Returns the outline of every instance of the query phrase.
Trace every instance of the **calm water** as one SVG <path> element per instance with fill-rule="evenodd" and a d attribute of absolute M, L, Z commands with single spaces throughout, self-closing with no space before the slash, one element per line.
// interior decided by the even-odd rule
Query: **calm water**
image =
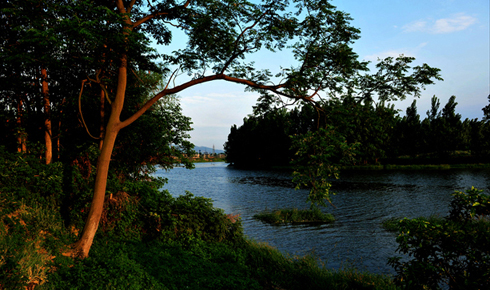
<path fill-rule="evenodd" d="M 307 253 L 313 253 L 329 267 L 338 268 L 344 265 L 353 265 L 359 269 L 379 273 L 394 273 L 393 269 L 386 264 L 388 257 L 396 255 L 396 234 L 387 232 L 380 227 L 383 220 L 392 217 L 415 217 L 436 214 L 443 216 L 447 214 L 452 192 L 456 190 L 464 190 L 472 186 L 483 190 L 487 193 L 490 187 L 490 170 L 433 170 L 411 171 L 355 171 L 342 173 L 339 181 L 334 184 L 333 191 L 338 194 L 331 199 L 336 208 L 330 207 L 325 210 L 335 215 L 336 223 L 329 225 L 316 225 L 272 226 L 253 219 L 253 215 L 266 209 L 287 208 L 308 208 L 306 201 L 308 191 L 293 189 L 288 173 L 268 171 L 241 170 L 227 167 L 226 163 L 199 163 L 194 170 L 176 168 L 168 172 L 159 171 L 155 174 L 169 179 L 165 187 L 174 197 L 189 191 L 195 195 L 210 198 L 214 201 L 214 206 L 224 209 L 226 213 L 241 214 L 245 235 L 256 240 L 269 243 L 285 253 L 303 255 Z"/>

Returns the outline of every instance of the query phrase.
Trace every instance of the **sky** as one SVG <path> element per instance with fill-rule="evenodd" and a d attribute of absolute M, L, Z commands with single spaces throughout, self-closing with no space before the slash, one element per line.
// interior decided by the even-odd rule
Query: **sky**
<path fill-rule="evenodd" d="M 414 66 L 426 63 L 432 67 L 440 68 L 443 81 L 438 81 L 433 85 L 427 86 L 420 99 L 417 99 L 417 108 L 422 120 L 426 115 L 426 111 L 430 109 L 431 98 L 435 95 L 441 102 L 441 109 L 452 95 L 456 96 L 456 111 L 464 118 L 483 118 L 482 108 L 489 103 L 487 98 L 490 94 L 490 0 L 386 0 L 352 1 L 334 0 L 330 2 L 339 10 L 349 13 L 352 18 L 351 24 L 361 30 L 361 37 L 353 46 L 354 50 L 359 56 L 360 60 L 372 61 L 372 68 L 378 59 L 402 54 L 416 58 Z M 192 119 L 191 141 L 197 146 L 214 147 L 222 150 L 232 125 L 243 125 L 243 118 L 252 113 L 252 108 L 256 103 L 259 94 L 244 91 L 244 86 L 220 81 L 215 81 L 190 88 L 178 94 L 184 114 Z M 273 73 L 275 68 L 291 66 L 292 60 L 287 52 L 273 53 L 258 53 L 254 58 L 261 68 L 270 68 Z M 403 117 L 406 108 L 413 102 L 413 97 L 408 96 L 406 100 L 394 102 L 395 106 Z M 174 43 L 179 43 L 179 34 L 174 36 Z M 163 49 L 155 45 L 158 50 Z"/>

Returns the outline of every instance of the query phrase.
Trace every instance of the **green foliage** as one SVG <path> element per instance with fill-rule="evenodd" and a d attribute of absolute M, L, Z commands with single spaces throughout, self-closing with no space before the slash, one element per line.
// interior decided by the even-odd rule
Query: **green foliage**
<path fill-rule="evenodd" d="M 400 222 L 401 218 L 392 217 L 392 218 L 387 219 L 382 222 L 382 225 L 385 230 L 392 232 L 398 232 L 400 229 Z M 419 217 L 418 220 L 425 221 L 433 224 L 437 224 L 443 222 L 443 218 L 442 218 L 437 215 L 432 215 L 427 218 L 423 217 Z"/>
<path fill-rule="evenodd" d="M 16 196 L 16 199 L 27 198 L 32 199 L 31 195 L 35 195 L 37 199 L 52 195 L 58 196 L 62 194 L 62 185 L 63 167 L 61 163 L 54 163 L 47 165 L 42 162 L 39 157 L 40 151 L 35 150 L 30 154 L 8 154 L 3 146 L 0 146 L 0 192 L 7 192 Z"/>
<path fill-rule="evenodd" d="M 100 238 L 95 242 L 90 256 L 86 259 L 67 264 L 55 259 L 58 270 L 48 276 L 49 283 L 43 284 L 39 289 L 112 289 L 116 288 L 143 289 L 267 289 L 275 288 L 290 289 L 396 289 L 388 277 L 384 276 L 359 272 L 353 269 L 328 270 L 321 266 L 313 256 L 297 257 L 290 257 L 267 245 L 248 241 L 233 245 L 221 243 L 199 241 L 183 247 L 181 243 L 156 241 L 147 242 Z"/>
<path fill-rule="evenodd" d="M 449 216 L 443 220 L 430 221 L 420 218 L 411 220 L 407 219 L 400 220 L 398 225 L 400 234 L 397 238 L 399 252 L 411 256 L 410 260 L 404 261 L 399 257 L 390 258 L 389 263 L 397 270 L 396 283 L 408 289 L 438 289 L 442 283 L 447 283 L 451 289 L 488 289 L 490 285 L 490 223 L 489 219 L 490 197 L 474 187 L 464 192 L 454 192 Z"/>
<path fill-rule="evenodd" d="M 148 235 L 165 240 L 177 240 L 184 244 L 189 244 L 197 240 L 216 242 L 228 241 L 233 242 L 239 241 L 242 237 L 242 228 L 240 220 L 236 216 L 226 215 L 223 210 L 214 208 L 210 199 L 199 197 L 194 197 L 189 191 L 184 195 L 174 198 L 166 191 L 162 191 L 152 196 L 147 196 L 142 200 L 141 205 L 145 210 L 145 214 L 144 218 L 149 225 L 148 230 Z"/>
<path fill-rule="evenodd" d="M 119 289 L 123 288 L 138 289 L 261 289 L 260 285 L 251 277 L 249 267 L 245 262 L 244 252 L 225 244 L 197 242 L 185 248 L 178 243 L 164 243 L 156 241 L 144 243 L 136 241 L 112 240 L 101 239 L 94 244 L 90 257 L 76 262 L 72 267 L 63 267 L 49 277 L 50 282 L 40 289 Z"/>
<path fill-rule="evenodd" d="M 0 245 L 0 277 L 1 285 L 7 289 L 20 287 L 29 284 L 41 284 L 46 282 L 48 273 L 50 269 L 47 265 L 54 256 L 58 254 L 55 250 L 54 244 L 60 245 L 60 242 L 54 240 L 60 238 L 63 231 L 63 224 L 56 212 L 57 209 L 39 205 L 32 208 L 22 204 L 15 203 L 17 209 L 9 214 L 5 214 L 4 207 L 0 208 Z"/>
<path fill-rule="evenodd" d="M 273 224 L 288 223 L 313 223 L 317 224 L 324 223 L 331 223 L 335 221 L 333 215 L 324 213 L 318 208 L 314 208 L 307 210 L 289 209 L 285 209 L 277 210 L 269 212 L 268 211 L 254 215 L 254 218 L 265 222 Z"/>
<path fill-rule="evenodd" d="M 338 133 L 332 126 L 327 126 L 325 129 L 321 128 L 317 131 L 293 137 L 293 146 L 296 151 L 296 157 L 292 163 L 295 169 L 293 173 L 293 181 L 296 185 L 296 188 L 306 187 L 310 188 L 310 192 L 307 201 L 311 203 L 312 209 L 315 205 L 326 206 L 325 200 L 331 203 L 330 196 L 331 183 L 329 179 L 333 178 L 338 179 L 339 173 L 339 164 L 348 164 L 353 161 L 355 154 L 355 150 L 358 144 L 348 144 L 343 136 Z"/>
<path fill-rule="evenodd" d="M 264 288 L 297 289 L 397 289 L 396 287 L 387 276 L 365 273 L 350 268 L 335 270 L 327 269 L 319 263 L 315 256 L 309 255 L 302 257 L 293 257 L 285 255 L 266 244 L 259 244 L 252 242 L 248 242 L 244 247 L 247 255 L 247 262 L 250 266 L 253 276 Z"/>
<path fill-rule="evenodd" d="M 46 282 L 52 259 L 56 257 L 55 267 L 67 267 L 62 265 L 65 258 L 59 256 L 65 246 L 73 242 L 81 228 L 90 202 L 94 168 L 91 168 L 90 151 L 87 151 L 77 163 L 70 166 L 61 167 L 59 163 L 45 165 L 35 156 L 2 152 L 0 165 L 5 173 L 1 176 L 0 193 L 0 282 L 0 287 L 16 288 L 30 284 L 41 284 Z M 237 216 L 223 214 L 223 210 L 215 209 L 209 199 L 194 197 L 189 193 L 184 196 L 174 198 L 165 191 L 159 191 L 165 180 L 156 178 L 146 181 L 137 181 L 127 180 L 123 182 L 113 176 L 109 181 L 108 189 L 98 237 L 106 241 L 113 240 L 151 241 L 155 239 L 175 242 L 179 245 L 187 247 L 206 241 L 236 243 L 243 239 L 241 223 Z M 122 268 L 127 267 L 130 275 L 135 266 L 122 255 L 115 263 Z M 117 268 L 109 268 L 110 276 L 123 270 Z M 135 279 L 147 279 L 134 274 Z"/>

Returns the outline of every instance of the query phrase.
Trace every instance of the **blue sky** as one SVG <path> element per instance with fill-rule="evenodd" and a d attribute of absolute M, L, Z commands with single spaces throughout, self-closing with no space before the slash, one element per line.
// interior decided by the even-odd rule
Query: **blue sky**
<path fill-rule="evenodd" d="M 434 94 L 440 99 L 442 108 L 451 96 L 455 94 L 458 104 L 455 110 L 465 118 L 482 118 L 482 108 L 488 104 L 487 97 L 490 93 L 490 37 L 489 26 L 490 5 L 488 0 L 389 0 L 347 1 L 335 0 L 331 2 L 340 10 L 349 13 L 353 19 L 352 24 L 361 30 L 361 38 L 353 46 L 361 60 L 368 60 L 375 63 L 377 59 L 402 54 L 416 58 L 415 66 L 424 63 L 441 69 L 441 75 L 444 80 L 428 87 L 417 101 L 418 112 L 423 119 L 430 106 L 430 99 Z M 240 127 L 245 116 L 252 113 L 252 107 L 256 102 L 258 95 L 244 91 L 242 86 L 219 81 L 193 87 L 179 94 L 184 114 L 192 118 L 194 130 L 190 132 L 192 141 L 195 145 L 211 147 L 215 145 L 216 149 L 222 149 L 233 123 Z M 268 67 L 273 71 L 280 66 L 290 66 L 292 59 L 285 53 L 264 53 L 257 55 L 255 59 L 261 67 Z M 413 98 L 409 97 L 404 101 L 395 102 L 395 107 L 404 111 L 412 103 Z M 179 35 L 175 35 L 174 41 L 178 42 Z"/>

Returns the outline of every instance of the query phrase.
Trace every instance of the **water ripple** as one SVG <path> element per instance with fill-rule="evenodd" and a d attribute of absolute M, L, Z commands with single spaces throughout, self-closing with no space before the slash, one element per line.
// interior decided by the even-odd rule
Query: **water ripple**
<path fill-rule="evenodd" d="M 354 265 L 359 269 L 379 273 L 394 273 L 392 269 L 386 264 L 388 257 L 396 255 L 396 234 L 386 232 L 381 226 L 382 220 L 393 217 L 413 217 L 435 215 L 446 216 L 453 190 L 464 190 L 472 186 L 483 189 L 490 189 L 490 170 L 446 170 L 396 171 L 350 171 L 341 174 L 341 179 L 333 182 L 333 191 L 338 194 L 332 197 L 334 206 L 324 210 L 335 215 L 336 222 L 329 225 L 289 225 L 273 226 L 253 219 L 253 215 L 267 209 L 286 208 L 307 208 L 306 197 L 309 190 L 294 190 L 290 175 L 284 172 L 241 170 L 227 167 L 225 163 L 201 163 L 193 170 L 176 168 L 168 172 L 158 171 L 156 175 L 168 178 L 169 182 L 164 188 L 174 195 L 184 194 L 187 190 L 198 196 L 202 196 L 213 199 L 215 207 L 223 208 L 227 213 L 241 214 L 245 235 L 258 241 L 267 242 L 285 253 L 300 255 L 312 253 L 329 267 L 337 268 L 347 265 Z"/>

